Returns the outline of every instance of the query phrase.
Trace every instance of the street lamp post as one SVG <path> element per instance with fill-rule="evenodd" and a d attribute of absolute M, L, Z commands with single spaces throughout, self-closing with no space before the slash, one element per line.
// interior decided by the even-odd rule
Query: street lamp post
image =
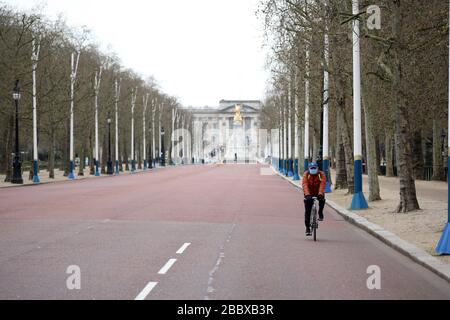
<path fill-rule="evenodd" d="M 95 95 L 94 96 L 95 104 L 94 109 L 95 107 L 95 161 L 94 159 L 95 165 L 95 176 L 100 176 L 99 165 L 99 138 L 98 117 L 98 98 L 101 81 L 102 71 L 102 67 L 100 67 L 100 71 L 95 73 L 94 86 L 94 91 Z"/>
<path fill-rule="evenodd" d="M 165 134 L 164 127 L 161 127 L 161 157 L 160 155 L 161 161 L 161 166 L 164 167 L 165 165 L 165 155 L 164 138 Z"/>
<path fill-rule="evenodd" d="M 161 100 L 159 107 L 159 149 L 158 147 L 160 166 L 162 163 L 161 157 L 162 151 L 162 146 L 161 141 L 163 141 L 163 139 L 161 135 L 164 130 L 163 131 L 162 124 L 162 118 L 163 104 Z"/>
<path fill-rule="evenodd" d="M 172 131 L 171 144 L 171 151 L 170 153 L 171 165 L 175 165 L 174 161 L 175 155 L 172 155 L 172 153 L 176 153 L 175 147 L 175 143 L 174 136 L 175 130 L 176 112 L 176 108 L 172 108 L 172 116 L 171 120 L 172 128 L 171 126 Z"/>
<path fill-rule="evenodd" d="M 295 93 L 294 104 L 295 102 L 294 121 L 294 155 L 293 160 L 294 158 L 294 175 L 293 179 L 294 181 L 298 181 L 300 180 L 299 171 L 299 139 L 298 114 L 299 110 L 297 93 L 296 95 Z"/>
<path fill-rule="evenodd" d="M 32 63 L 33 63 L 32 67 L 33 75 L 32 73 L 33 85 L 33 161 L 33 183 L 40 183 L 39 175 L 38 160 L 38 155 L 37 132 L 37 103 L 36 80 L 36 75 L 37 65 L 39 57 L 40 47 L 39 43 L 36 48 L 35 40 L 33 38 L 32 45 Z"/>
<path fill-rule="evenodd" d="M 287 156 L 288 160 L 288 177 L 292 177 L 294 176 L 293 167 L 293 158 L 292 137 L 292 112 L 291 105 L 292 107 L 291 100 L 291 92 L 289 92 L 288 101 L 288 114 L 287 118 L 288 124 L 287 123 L 288 133 L 287 142 L 288 148 L 288 152 Z"/>
<path fill-rule="evenodd" d="M 279 116 L 278 127 L 278 172 L 282 173 L 282 130 L 282 112 L 281 105 L 279 105 L 278 116 Z"/>
<path fill-rule="evenodd" d="M 148 151 L 148 168 L 151 169 L 153 168 L 153 147 L 152 140 L 150 140 L 150 147 Z M 153 136 L 153 133 L 149 127 L 149 134 L 152 134 Z"/>
<path fill-rule="evenodd" d="M 75 59 L 75 55 L 76 54 L 72 53 L 71 58 L 71 74 L 70 81 L 71 79 L 70 102 L 70 143 L 69 164 L 69 170 L 68 179 L 73 180 L 75 179 L 74 170 L 74 89 L 80 56 L 80 52 L 78 50 L 76 61 Z"/>
<path fill-rule="evenodd" d="M 111 153 L 111 120 L 109 117 L 107 121 L 108 123 L 108 153 L 107 170 L 107 174 L 109 175 L 113 175 L 114 173 L 112 160 Z"/>
<path fill-rule="evenodd" d="M 133 172 L 136 170 L 135 163 L 134 144 L 134 114 L 135 106 L 137 95 L 137 87 L 134 91 L 133 89 L 132 96 L 131 119 L 131 161 L 132 163 L 131 172 Z"/>
<path fill-rule="evenodd" d="M 120 170 L 119 169 L 119 142 L 118 121 L 118 105 L 120 97 L 120 83 L 119 83 L 116 78 L 115 85 L 115 167 L 116 175 L 119 175 Z"/>
<path fill-rule="evenodd" d="M 448 220 L 443 233 L 438 244 L 435 251 L 439 254 L 450 254 L 450 207 L 448 207 Z M 449 99 L 448 112 L 449 110 L 448 117 L 448 130 L 447 128 L 448 134 L 448 162 L 447 166 L 448 170 L 447 176 L 448 184 L 448 203 L 450 203 L 450 146 L 450 101 Z M 450 82 L 449 84 L 448 93 L 450 98 Z M 450 64 L 449 66 L 449 76 L 450 74 Z M 449 13 L 449 22 L 450 20 L 450 11 Z M 449 43 L 450 41 L 450 34 L 449 36 Z M 450 50 L 449 53 L 450 55 Z"/>
<path fill-rule="evenodd" d="M 309 111 L 310 105 L 309 107 L 310 98 L 309 94 L 310 94 L 309 90 L 310 86 L 309 79 L 310 74 L 309 65 L 310 53 L 308 48 L 306 52 L 306 61 L 305 66 L 306 70 L 305 89 L 305 110 L 304 133 L 304 170 L 308 170 L 308 166 L 310 157 L 309 142 Z"/>
<path fill-rule="evenodd" d="M 156 99 L 153 99 L 152 102 L 152 130 L 151 128 L 152 133 L 152 137 L 151 144 L 152 142 L 151 151 L 151 155 L 150 160 L 151 158 L 150 168 L 156 168 L 156 164 L 155 159 L 156 159 L 155 148 L 156 148 L 155 141 L 155 121 L 156 103 Z"/>
<path fill-rule="evenodd" d="M 13 163 L 13 175 L 11 183 L 16 184 L 23 184 L 23 181 L 21 169 L 21 162 L 19 152 L 19 114 L 18 109 L 19 105 L 19 101 L 21 97 L 19 84 L 19 80 L 16 80 L 15 85 L 13 92 L 13 97 L 15 104 L 15 142 L 15 151 Z"/>
<path fill-rule="evenodd" d="M 148 103 L 149 94 L 148 93 L 144 96 L 143 97 L 143 154 L 144 160 L 143 158 L 144 163 L 144 167 L 143 169 L 144 171 L 147 170 L 148 162 L 147 164 L 146 141 L 146 115 Z"/>
<path fill-rule="evenodd" d="M 362 139 L 361 130 L 361 82 L 360 49 L 360 34 L 359 21 L 357 17 L 359 13 L 359 4 L 358 0 L 353 0 L 352 5 L 352 11 L 355 18 L 353 20 L 353 33 L 352 31 L 353 39 L 353 111 L 354 133 L 354 195 L 352 200 L 351 209 L 356 210 L 367 209 L 368 205 L 366 200 L 362 191 L 362 144 L 361 137 Z"/>
<path fill-rule="evenodd" d="M 324 38 L 324 91 L 323 122 L 323 131 L 322 129 L 323 147 L 322 151 L 323 155 L 323 162 L 322 166 L 326 177 L 326 184 L 325 193 L 330 193 L 331 192 L 329 168 L 329 101 L 329 74 L 328 70 L 329 60 L 329 42 L 327 26 L 325 28 L 326 30 Z"/>

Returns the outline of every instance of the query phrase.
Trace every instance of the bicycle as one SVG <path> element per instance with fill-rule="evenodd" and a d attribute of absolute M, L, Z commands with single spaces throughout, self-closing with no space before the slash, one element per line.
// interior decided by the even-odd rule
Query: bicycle
<path fill-rule="evenodd" d="M 314 203 L 312 208 L 311 210 L 310 227 L 313 234 L 313 237 L 314 241 L 317 241 L 317 230 L 319 226 L 318 219 L 318 198 L 316 197 L 314 197 L 312 198 Z"/>

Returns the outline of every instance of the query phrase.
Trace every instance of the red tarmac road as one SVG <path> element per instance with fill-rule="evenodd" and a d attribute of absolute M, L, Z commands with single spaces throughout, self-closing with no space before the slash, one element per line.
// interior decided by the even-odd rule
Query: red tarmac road
<path fill-rule="evenodd" d="M 219 166 L 190 166 L 159 169 L 152 172 L 25 187 L 0 189 L 0 299 L 134 299 L 138 297 L 148 299 L 450 299 L 450 284 L 388 247 L 376 239 L 346 222 L 328 207 L 325 211 L 326 220 L 320 226 L 317 244 L 304 235 L 302 194 L 279 176 L 260 174 L 261 165 L 223 165 Z M 81 290 L 69 290 L 65 284 L 70 275 L 65 272 L 70 265 L 79 266 L 81 273 Z M 381 290 L 368 290 L 367 285 L 367 268 L 373 265 L 379 266 L 381 273 Z M 176 253 L 186 243 L 190 243 L 182 253 Z"/>

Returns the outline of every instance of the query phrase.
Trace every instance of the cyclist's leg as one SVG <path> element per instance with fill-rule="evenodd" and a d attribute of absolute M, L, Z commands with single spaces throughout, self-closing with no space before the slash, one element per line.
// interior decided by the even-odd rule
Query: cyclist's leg
<path fill-rule="evenodd" d="M 308 229 L 310 227 L 311 211 L 314 204 L 314 202 L 312 199 L 308 201 L 308 200 L 305 199 L 304 201 L 305 205 L 305 225 Z"/>
<path fill-rule="evenodd" d="M 319 210 L 318 214 L 320 219 L 323 219 L 324 217 L 323 212 L 325 205 L 326 201 L 325 198 L 320 200 L 319 201 Z"/>

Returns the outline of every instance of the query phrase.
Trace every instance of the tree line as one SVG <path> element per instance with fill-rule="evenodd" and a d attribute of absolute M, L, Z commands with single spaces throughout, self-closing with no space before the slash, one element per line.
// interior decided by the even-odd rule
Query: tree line
<path fill-rule="evenodd" d="M 184 109 L 176 98 L 165 93 L 159 88 L 154 77 L 144 78 L 134 71 L 123 66 L 118 56 L 113 52 L 101 52 L 90 31 L 85 28 L 70 28 L 62 18 L 51 20 L 41 13 L 24 13 L 10 6 L 0 3 L 0 173 L 7 175 L 5 181 L 10 181 L 12 173 L 12 166 L 15 138 L 15 108 L 12 97 L 15 80 L 20 80 L 21 98 L 19 104 L 19 123 L 20 149 L 24 171 L 29 169 L 31 178 L 33 149 L 32 76 L 33 67 L 32 54 L 36 51 L 36 47 L 40 47 L 36 71 L 37 125 L 38 151 L 40 168 L 47 168 L 50 178 L 54 178 L 56 169 L 64 170 L 66 176 L 69 169 L 69 140 L 71 89 L 71 56 L 79 54 L 79 63 L 74 88 L 74 153 L 79 160 L 78 175 L 84 175 L 85 158 L 89 158 L 90 174 L 94 174 L 95 142 L 95 103 L 96 89 L 98 94 L 98 130 L 100 154 L 98 161 L 104 174 L 108 155 L 108 119 L 111 119 L 112 157 L 114 163 L 115 111 L 116 99 L 118 103 L 119 161 L 121 170 L 130 170 L 131 149 L 131 112 L 133 92 L 137 92 L 134 114 L 134 149 L 137 168 L 142 168 L 144 160 L 159 159 L 160 153 L 159 127 L 165 128 L 164 140 L 169 160 L 171 156 L 171 130 L 181 127 L 183 122 L 186 129 L 190 128 L 190 113 Z M 143 132 L 145 98 L 148 106 L 145 110 L 146 132 Z M 146 137 L 146 155 L 143 154 L 144 133 Z M 176 110 L 176 119 L 172 120 L 172 110 Z M 96 78 L 100 86 L 95 86 Z M 33 52 L 33 41 L 36 45 Z"/>
<path fill-rule="evenodd" d="M 321 113 L 326 102 L 329 106 L 329 137 L 331 165 L 336 171 L 336 178 L 333 182 L 335 189 L 348 189 L 348 193 L 353 193 L 353 169 L 352 38 L 352 21 L 359 18 L 361 30 L 360 38 L 361 56 L 363 158 L 369 181 L 369 201 L 381 200 L 378 179 L 379 175 L 398 176 L 400 180 L 400 199 L 397 209 L 398 213 L 419 209 L 415 187 L 415 180 L 427 179 L 430 173 L 433 180 L 446 180 L 447 141 L 446 126 L 448 98 L 448 2 L 439 0 L 422 1 L 402 0 L 359 1 L 360 14 L 352 15 L 352 0 L 261 0 L 258 11 L 264 22 L 266 45 L 270 50 L 267 62 L 271 77 L 263 112 L 263 123 L 268 128 L 278 128 L 283 114 L 287 110 L 293 114 L 291 121 L 303 128 L 305 121 L 305 105 L 309 102 L 310 114 L 309 126 L 311 153 L 313 160 L 321 157 Z M 298 140 L 297 159 L 303 159 L 304 130 L 300 129 L 290 148 L 294 148 L 294 142 Z M 372 28 L 370 23 L 376 11 L 366 10 L 375 4 L 380 13 L 379 28 Z M 324 70 L 329 74 L 328 100 L 324 101 Z M 309 101 L 305 97 L 305 90 L 309 90 Z M 329 40 L 329 45 L 325 46 L 325 35 Z M 326 47 L 329 58 L 327 62 L 325 53 Z M 304 169 L 300 160 L 300 170 Z"/>

